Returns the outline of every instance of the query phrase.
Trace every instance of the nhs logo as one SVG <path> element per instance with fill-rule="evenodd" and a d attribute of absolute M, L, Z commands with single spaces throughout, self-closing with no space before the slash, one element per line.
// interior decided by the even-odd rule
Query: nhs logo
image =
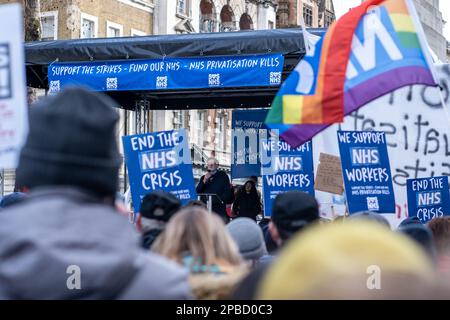
<path fill-rule="evenodd" d="M 351 161 L 353 166 L 372 165 L 379 165 L 380 163 L 380 156 L 378 148 L 374 147 L 355 147 L 350 149 L 351 155 Z"/>
<path fill-rule="evenodd" d="M 442 195 L 441 191 L 430 191 L 428 192 L 421 192 L 417 193 L 417 207 L 421 207 L 439 205 L 442 203 Z"/>
<path fill-rule="evenodd" d="M 275 172 L 286 172 L 299 171 L 303 171 L 303 161 L 301 156 L 280 156 L 277 158 L 275 158 Z"/>

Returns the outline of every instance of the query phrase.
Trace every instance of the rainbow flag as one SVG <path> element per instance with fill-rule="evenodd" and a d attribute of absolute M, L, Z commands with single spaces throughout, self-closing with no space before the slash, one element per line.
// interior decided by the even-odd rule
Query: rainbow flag
<path fill-rule="evenodd" d="M 306 55 L 283 84 L 273 101 L 271 109 L 266 119 L 266 125 L 272 129 L 278 129 L 280 137 L 294 147 L 301 145 L 331 124 L 343 121 L 343 117 L 377 98 L 406 85 L 419 84 L 434 86 L 438 83 L 434 75 L 433 66 L 421 25 L 411 0 L 369 0 L 349 12 L 331 26 L 327 32 L 314 46 L 312 53 Z"/>

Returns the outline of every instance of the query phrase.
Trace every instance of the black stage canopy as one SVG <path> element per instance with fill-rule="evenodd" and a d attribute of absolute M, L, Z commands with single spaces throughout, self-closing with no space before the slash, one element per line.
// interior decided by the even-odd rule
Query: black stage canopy
<path fill-rule="evenodd" d="M 301 29 L 278 29 L 274 30 L 247 31 L 155 36 L 89 39 L 63 40 L 25 43 L 27 78 L 28 86 L 48 89 L 47 72 L 48 66 L 55 62 L 77 62 L 146 59 L 154 59 L 168 57 L 234 56 L 239 55 L 274 53 L 282 53 L 285 58 L 283 73 L 283 81 L 304 55 L 305 51 Z M 234 88 L 182 90 L 133 91 L 107 92 L 125 108 L 134 109 L 137 101 L 147 100 L 150 109 L 175 109 L 180 110 L 195 109 L 268 107 L 278 89 L 277 87 L 256 87 L 252 88 Z M 308 29 L 313 34 L 322 36 L 327 29 Z"/>

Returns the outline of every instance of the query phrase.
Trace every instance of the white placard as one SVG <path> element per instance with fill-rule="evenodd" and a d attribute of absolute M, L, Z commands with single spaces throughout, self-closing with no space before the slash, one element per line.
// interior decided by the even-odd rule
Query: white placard
<path fill-rule="evenodd" d="M 22 9 L 19 4 L 10 4 L 6 5 L 0 5 L 0 169 L 12 169 L 17 167 L 19 152 L 25 141 L 28 130 L 28 122 L 26 92 L 25 65 L 24 61 L 23 30 L 23 24 Z"/>
<path fill-rule="evenodd" d="M 407 208 L 406 179 L 450 175 L 450 122 L 449 118 L 450 92 L 450 64 L 436 66 L 437 76 L 442 86 L 442 90 L 440 95 L 438 88 L 417 85 L 405 87 L 378 99 L 359 109 L 356 113 L 345 117 L 344 122 L 341 126 L 342 130 L 353 130 L 357 131 L 368 130 L 385 131 L 388 147 L 396 204 L 396 215 L 385 215 L 395 228 L 408 215 Z M 313 139 L 315 171 L 319 162 L 320 152 L 326 152 L 330 154 L 339 155 L 336 131 L 340 126 L 335 125 L 325 130 Z M 338 214 L 343 214 L 345 210 L 345 201 L 343 197 L 317 191 L 316 196 L 321 204 L 321 213 L 325 218 L 333 215 L 332 209 Z M 446 102 L 446 110 L 441 104 L 441 94 Z"/>

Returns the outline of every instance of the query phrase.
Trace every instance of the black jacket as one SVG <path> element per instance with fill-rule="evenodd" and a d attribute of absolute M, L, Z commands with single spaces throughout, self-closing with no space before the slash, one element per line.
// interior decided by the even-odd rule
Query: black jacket
<path fill-rule="evenodd" d="M 142 242 L 142 247 L 147 250 L 150 249 L 153 244 L 163 230 L 161 229 L 151 229 L 143 234 L 141 238 Z"/>
<path fill-rule="evenodd" d="M 243 194 L 239 196 L 233 204 L 232 211 L 236 213 L 238 217 L 247 217 L 256 221 L 256 216 L 261 213 L 261 202 L 258 196 L 246 195 L 244 190 Z"/>
<path fill-rule="evenodd" d="M 231 187 L 230 180 L 227 174 L 223 171 L 217 171 L 208 181 L 207 183 L 204 183 L 204 176 L 202 176 L 199 183 L 196 188 L 196 193 L 207 193 L 216 194 L 220 197 L 221 201 L 216 197 L 213 197 L 212 210 L 217 213 L 224 218 L 228 218 L 226 211 L 226 203 L 231 193 Z M 201 200 L 205 203 L 207 203 L 207 197 L 201 197 Z"/>

